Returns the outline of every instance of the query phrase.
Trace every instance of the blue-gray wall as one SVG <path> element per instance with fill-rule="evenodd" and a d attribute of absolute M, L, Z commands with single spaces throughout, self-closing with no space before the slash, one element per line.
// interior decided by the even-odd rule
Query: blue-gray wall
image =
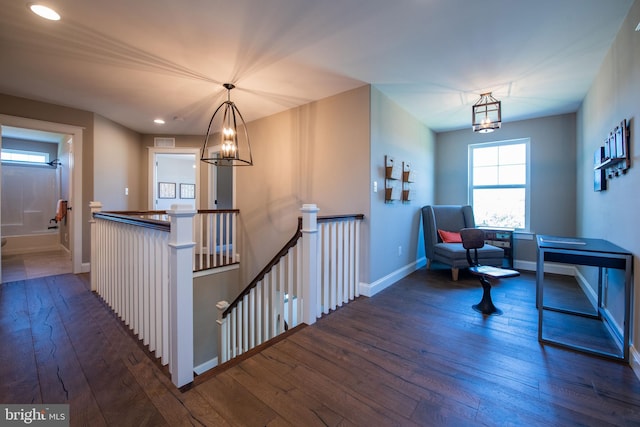
<path fill-rule="evenodd" d="M 606 239 L 634 253 L 634 278 L 635 298 L 632 305 L 632 340 L 634 344 L 632 351 L 636 372 L 640 372 L 639 348 L 640 334 L 640 268 L 640 230 L 638 226 L 640 171 L 640 139 L 638 135 L 640 114 L 640 32 L 634 31 L 640 20 L 640 1 L 636 0 L 623 24 L 578 112 L 577 127 L 577 231 L 580 236 Z M 623 119 L 630 121 L 631 168 L 625 175 L 608 181 L 608 189 L 603 192 L 593 192 L 593 154 L 608 135 Z M 607 308 L 621 329 L 623 315 L 621 277 L 617 270 L 610 270 L 607 300 Z M 585 275 L 592 285 L 598 282 L 593 271 L 586 271 Z"/>
<path fill-rule="evenodd" d="M 470 144 L 525 138 L 530 138 L 530 193 L 530 233 L 569 236 L 576 236 L 575 220 L 576 214 L 576 117 L 574 113 L 543 118 L 504 123 L 501 129 L 488 134 L 474 133 L 471 128 L 437 134 L 436 153 L 436 204 L 468 204 L 468 148 Z M 516 240 L 514 254 L 516 266 L 533 269 L 536 258 L 535 241 L 529 236 L 529 240 Z M 503 117 L 508 115 L 508 111 L 503 111 Z"/>
<path fill-rule="evenodd" d="M 424 125 L 375 88 L 371 88 L 371 144 L 370 186 L 371 202 L 369 260 L 369 284 L 375 289 L 387 285 L 385 277 L 392 277 L 404 269 L 409 268 L 418 260 L 424 258 L 424 250 L 420 224 L 420 208 L 424 205 L 434 203 L 434 158 L 435 134 Z M 385 155 L 393 157 L 398 164 L 409 162 L 414 173 L 414 183 L 410 184 L 414 198 L 406 204 L 400 201 L 385 204 L 384 195 L 384 163 Z M 373 182 L 377 183 L 377 192 L 373 192 Z"/>

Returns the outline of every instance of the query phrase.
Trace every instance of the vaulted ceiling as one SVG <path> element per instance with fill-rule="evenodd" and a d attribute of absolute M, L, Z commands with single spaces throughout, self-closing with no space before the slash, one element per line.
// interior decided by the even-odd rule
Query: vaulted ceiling
<path fill-rule="evenodd" d="M 490 91 L 503 102 L 504 122 L 576 111 L 634 0 L 339 0 L 52 0 L 47 3 L 62 15 L 60 22 L 46 21 L 31 13 L 25 0 L 3 1 L 0 22 L 0 93 L 8 94 L 92 111 L 139 132 L 158 134 L 203 134 L 215 107 L 227 96 L 221 84 L 230 81 L 238 87 L 230 95 L 249 121 L 370 83 L 436 132 L 470 127 L 471 106 L 482 92 Z M 162 127 L 152 123 L 159 116 L 167 121 Z"/>

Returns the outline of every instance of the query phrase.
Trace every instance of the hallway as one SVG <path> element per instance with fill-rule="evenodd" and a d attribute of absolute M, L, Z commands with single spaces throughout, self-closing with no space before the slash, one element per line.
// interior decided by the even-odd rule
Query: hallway
<path fill-rule="evenodd" d="M 2 255 L 2 283 L 5 283 L 42 277 L 71 273 L 72 271 L 72 265 L 71 254 L 63 249 L 60 250 L 30 253 L 24 254 Z"/>

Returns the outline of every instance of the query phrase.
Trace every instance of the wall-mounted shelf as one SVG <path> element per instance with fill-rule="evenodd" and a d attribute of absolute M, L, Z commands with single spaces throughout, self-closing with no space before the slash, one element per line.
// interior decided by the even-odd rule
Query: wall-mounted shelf
<path fill-rule="evenodd" d="M 385 175 L 385 203 L 391 203 L 394 201 L 400 201 L 404 203 L 409 203 L 413 197 L 413 184 L 415 180 L 415 172 L 412 170 L 409 162 L 397 162 L 392 156 L 385 155 L 385 165 L 384 169 Z"/>
<path fill-rule="evenodd" d="M 626 158 L 609 158 L 599 164 L 598 164 L 594 166 L 594 170 L 606 169 L 607 168 L 612 167 L 618 164 L 627 160 Z"/>
<path fill-rule="evenodd" d="M 385 203 L 390 203 L 395 200 L 399 200 L 399 196 L 397 194 L 398 190 L 396 182 L 398 182 L 401 178 L 401 174 L 400 167 L 395 161 L 393 157 L 385 155 Z"/>
<path fill-rule="evenodd" d="M 613 130 L 605 140 L 603 145 L 597 148 L 594 154 L 594 191 L 603 191 L 607 189 L 607 179 L 617 177 L 626 174 L 631 165 L 630 150 L 629 144 L 630 138 L 630 131 L 626 118 Z"/>
<path fill-rule="evenodd" d="M 411 201 L 412 197 L 412 190 L 411 185 L 413 182 L 414 175 L 408 162 L 403 162 L 402 169 L 403 169 L 402 176 L 402 191 L 401 198 L 402 202 L 407 203 Z"/>

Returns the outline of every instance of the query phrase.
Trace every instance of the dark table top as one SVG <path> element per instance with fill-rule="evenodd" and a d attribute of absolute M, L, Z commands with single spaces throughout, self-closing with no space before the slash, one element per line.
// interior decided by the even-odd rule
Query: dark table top
<path fill-rule="evenodd" d="M 577 251 L 586 252 L 592 252 L 627 255 L 631 255 L 632 253 L 604 239 L 580 238 L 543 235 L 537 235 L 537 242 L 538 248 L 547 249 L 556 249 Z"/>

